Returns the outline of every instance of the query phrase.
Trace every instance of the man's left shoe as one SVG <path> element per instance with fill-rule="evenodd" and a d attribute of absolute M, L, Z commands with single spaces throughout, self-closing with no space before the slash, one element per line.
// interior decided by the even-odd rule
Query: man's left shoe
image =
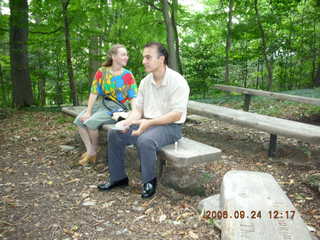
<path fill-rule="evenodd" d="M 141 197 L 145 199 L 145 198 L 149 198 L 153 196 L 156 192 L 157 180 L 155 177 L 154 179 L 148 182 L 143 184 L 143 191 L 141 195 Z"/>

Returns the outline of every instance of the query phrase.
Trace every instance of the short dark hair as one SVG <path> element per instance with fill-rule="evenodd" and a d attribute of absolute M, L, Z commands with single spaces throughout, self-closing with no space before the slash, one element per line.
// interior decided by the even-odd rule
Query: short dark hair
<path fill-rule="evenodd" d="M 167 50 L 161 43 L 157 42 L 149 42 L 151 43 L 147 43 L 144 47 L 145 48 L 152 47 L 156 47 L 158 51 L 158 56 L 161 57 L 159 56 L 164 56 L 165 60 L 164 58 L 164 64 L 168 65 L 168 52 Z"/>

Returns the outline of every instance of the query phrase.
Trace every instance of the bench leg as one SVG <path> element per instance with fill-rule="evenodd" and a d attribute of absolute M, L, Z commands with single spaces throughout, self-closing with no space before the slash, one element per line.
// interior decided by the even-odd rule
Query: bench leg
<path fill-rule="evenodd" d="M 277 135 L 273 134 L 270 134 L 270 138 L 269 147 L 268 156 L 271 157 L 275 157 L 277 145 Z"/>
<path fill-rule="evenodd" d="M 249 111 L 249 108 L 251 100 L 251 95 L 247 94 L 245 94 L 244 97 L 245 97 L 244 102 L 243 110 L 245 111 Z"/>

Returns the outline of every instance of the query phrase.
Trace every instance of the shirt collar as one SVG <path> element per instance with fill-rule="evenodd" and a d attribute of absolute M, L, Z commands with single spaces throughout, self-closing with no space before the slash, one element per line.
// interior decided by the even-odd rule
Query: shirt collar
<path fill-rule="evenodd" d="M 158 87 L 163 86 L 167 86 L 168 84 L 168 68 L 166 65 L 165 69 L 165 73 L 163 78 L 161 82 L 160 81 L 160 86 Z M 154 84 L 156 87 L 157 85 L 154 79 L 153 74 L 151 74 L 152 78 L 151 80 L 152 84 Z"/>

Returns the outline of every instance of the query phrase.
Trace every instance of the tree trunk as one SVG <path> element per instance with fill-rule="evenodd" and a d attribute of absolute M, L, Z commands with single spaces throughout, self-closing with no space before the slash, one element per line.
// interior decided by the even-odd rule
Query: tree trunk
<path fill-rule="evenodd" d="M 28 58 L 27 44 L 28 38 L 28 4 L 27 0 L 10 0 L 10 12 L 11 10 L 10 19 L 10 53 L 11 75 L 12 85 L 13 106 L 20 107 L 29 106 L 34 103 L 31 80 L 29 75 Z"/>
<path fill-rule="evenodd" d="M 63 82 L 62 84 L 63 75 L 64 75 L 62 70 L 62 66 L 59 65 L 59 60 L 57 56 L 56 66 L 56 70 L 57 74 L 55 75 L 57 76 L 55 85 L 55 89 L 54 104 L 57 104 L 59 106 L 63 104 L 63 99 L 62 88 Z"/>
<path fill-rule="evenodd" d="M 176 50 L 177 52 L 175 41 L 175 32 L 174 30 L 172 18 L 169 4 L 167 0 L 161 0 L 162 4 L 162 11 L 164 18 L 166 27 L 167 35 L 167 41 L 169 53 L 169 57 L 168 62 L 169 67 L 177 71 L 179 71 L 178 61 L 177 59 L 177 55 Z"/>
<path fill-rule="evenodd" d="M 76 86 L 74 78 L 72 62 L 72 55 L 70 39 L 69 26 L 68 14 L 67 9 L 69 4 L 69 0 L 61 0 L 62 6 L 62 10 L 64 22 L 64 26 L 65 42 L 66 47 L 67 65 L 69 81 L 69 85 L 71 90 L 71 99 L 74 106 L 78 106 L 78 102 Z"/>
<path fill-rule="evenodd" d="M 100 54 L 99 37 L 97 36 L 91 36 L 89 41 L 89 59 L 88 70 L 89 84 L 89 88 L 90 88 L 92 80 L 94 77 L 96 70 L 99 68 L 100 64 Z"/>
<path fill-rule="evenodd" d="M 6 106 L 7 104 L 7 97 L 5 85 L 3 75 L 2 66 L 0 62 L 0 83 L 2 95 L 2 104 L 0 104 L 0 106 L 2 105 Z"/>
<path fill-rule="evenodd" d="M 226 40 L 225 55 L 225 84 L 229 84 L 230 80 L 229 79 L 229 54 L 231 46 L 232 36 L 232 29 L 231 31 L 232 26 L 232 22 L 233 6 L 234 2 L 233 0 L 229 0 L 229 4 L 228 8 L 229 10 L 228 15 L 227 32 Z"/>
<path fill-rule="evenodd" d="M 318 64 L 316 74 L 313 81 L 315 87 L 319 87 L 320 85 L 320 59 L 319 57 Z"/>
<path fill-rule="evenodd" d="M 178 72 L 182 74 L 183 74 L 182 63 L 181 64 L 180 51 L 179 40 L 177 28 L 176 19 L 176 14 L 178 6 L 178 0 L 173 0 L 172 5 L 173 3 L 172 12 L 172 20 L 174 31 L 175 42 L 176 48 L 176 57 L 178 65 Z"/>
<path fill-rule="evenodd" d="M 256 14 L 257 24 L 260 31 L 262 44 L 262 52 L 267 69 L 268 77 L 267 91 L 272 89 L 272 83 L 273 79 L 272 72 L 272 61 L 268 59 L 266 39 L 266 35 L 263 28 L 260 17 L 258 6 L 258 0 L 255 0 L 254 2 L 254 6 Z"/>
<path fill-rule="evenodd" d="M 38 87 L 39 95 L 39 104 L 42 106 L 46 105 L 46 78 L 42 72 L 42 67 L 41 54 L 42 53 L 38 52 L 38 63 L 39 81 Z"/>
<path fill-rule="evenodd" d="M 317 36 L 316 29 L 316 21 L 314 18 L 313 35 L 313 47 L 312 45 L 313 53 L 312 70 L 312 76 L 313 86 L 318 87 L 320 86 L 320 56 L 318 56 L 318 65 L 317 62 L 317 50 L 316 44 L 317 46 L 317 41 L 316 34 Z"/>

